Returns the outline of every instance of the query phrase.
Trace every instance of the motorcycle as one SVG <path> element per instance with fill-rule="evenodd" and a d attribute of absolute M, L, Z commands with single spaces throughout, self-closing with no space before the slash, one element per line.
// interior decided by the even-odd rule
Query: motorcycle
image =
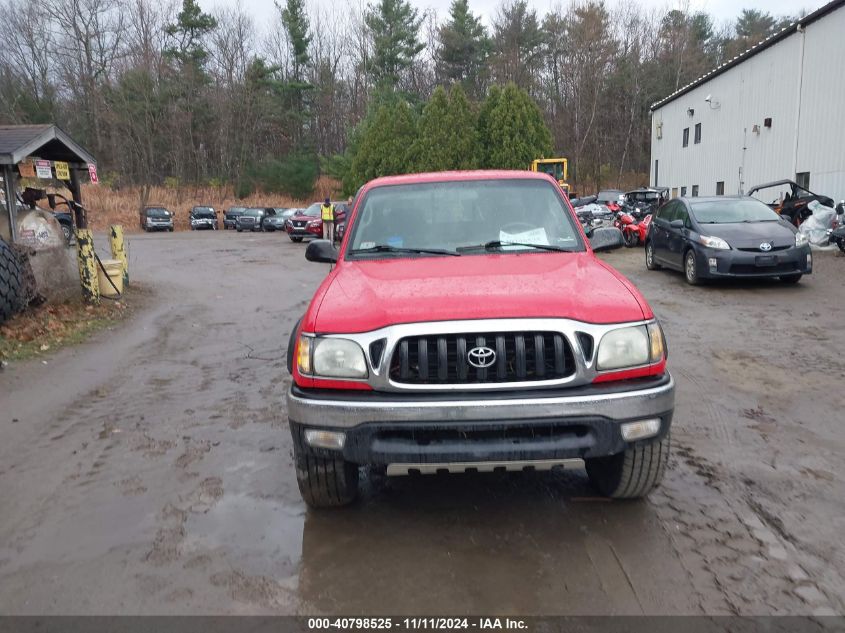
<path fill-rule="evenodd" d="M 613 225 L 621 231 L 623 236 L 623 241 L 626 247 L 634 247 L 645 242 L 647 232 L 652 220 L 652 213 L 645 211 L 639 207 L 628 207 L 619 210 L 616 215 Z"/>

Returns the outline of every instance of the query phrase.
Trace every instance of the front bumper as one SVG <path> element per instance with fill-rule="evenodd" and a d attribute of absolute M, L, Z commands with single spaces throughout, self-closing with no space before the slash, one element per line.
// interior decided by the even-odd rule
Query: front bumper
<path fill-rule="evenodd" d="M 322 227 L 294 227 L 286 226 L 285 229 L 289 235 L 307 237 L 322 237 Z"/>
<path fill-rule="evenodd" d="M 345 442 L 342 450 L 344 459 L 355 463 L 384 465 L 408 463 L 493 462 L 601 457 L 623 452 L 628 444 L 622 437 L 621 425 L 626 422 L 660 418 L 659 434 L 643 441 L 654 441 L 667 433 L 671 424 L 674 405 L 674 382 L 669 374 L 659 377 L 634 380 L 623 383 L 523 392 L 494 392 L 451 394 L 407 394 L 300 389 L 294 385 L 288 393 L 288 412 L 294 438 L 301 437 L 303 428 L 345 432 Z M 303 450 L 322 453 L 328 450 L 301 446 Z"/>
<path fill-rule="evenodd" d="M 809 245 L 768 252 L 746 251 L 736 249 L 720 250 L 703 247 L 695 247 L 699 276 L 706 278 L 723 278 L 727 277 L 744 278 L 759 278 L 812 273 L 812 259 Z M 716 266 L 709 265 L 714 258 Z"/>

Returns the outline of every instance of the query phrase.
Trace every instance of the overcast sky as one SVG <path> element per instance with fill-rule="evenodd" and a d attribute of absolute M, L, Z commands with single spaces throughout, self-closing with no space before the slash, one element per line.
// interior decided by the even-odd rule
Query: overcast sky
<path fill-rule="evenodd" d="M 774 15 L 792 14 L 797 12 L 797 8 L 803 8 L 806 12 L 810 12 L 825 4 L 824 0 L 805 0 L 798 2 L 794 0 L 695 0 L 675 2 L 664 0 L 639 0 L 640 5 L 650 8 L 664 9 L 684 6 L 688 4 L 693 9 L 703 10 L 714 16 L 717 25 L 734 19 L 742 8 L 752 8 L 767 11 Z M 273 0 L 238 0 L 239 4 L 254 18 L 257 25 L 266 27 L 278 18 Z M 469 4 L 472 11 L 483 16 L 488 24 L 502 0 L 470 0 Z M 439 17 L 446 16 L 452 0 L 411 0 L 412 4 L 422 12 L 427 9 L 434 9 Z M 361 3 L 366 4 L 367 0 L 307 0 L 308 5 L 342 11 L 349 4 L 357 5 Z M 529 4 L 542 15 L 555 6 L 569 4 L 568 0 L 529 0 Z M 223 0 L 199 0 L 199 4 L 206 10 L 231 4 Z M 628 0 L 605 0 L 607 7 L 613 7 Z"/>

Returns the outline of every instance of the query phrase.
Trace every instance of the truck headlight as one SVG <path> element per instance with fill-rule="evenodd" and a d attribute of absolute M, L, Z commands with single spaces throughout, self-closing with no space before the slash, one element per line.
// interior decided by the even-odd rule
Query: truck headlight
<path fill-rule="evenodd" d="M 805 233 L 797 232 L 795 235 L 795 246 L 800 247 L 808 245 L 809 243 L 808 235 Z"/>
<path fill-rule="evenodd" d="M 320 338 L 301 336 L 299 344 L 299 349 L 297 361 L 300 373 L 323 377 L 340 378 L 365 378 L 369 375 L 363 350 L 358 344 L 351 340 L 339 338 Z"/>
<path fill-rule="evenodd" d="M 699 243 L 707 247 L 720 250 L 728 250 L 731 248 L 727 242 L 723 239 L 719 237 L 712 236 L 708 236 L 700 235 L 698 238 Z"/>
<path fill-rule="evenodd" d="M 660 360 L 665 352 L 665 346 L 659 325 L 655 322 L 647 325 L 620 328 L 606 333 L 602 338 L 599 344 L 597 358 L 597 370 L 608 370 L 645 365 Z"/>

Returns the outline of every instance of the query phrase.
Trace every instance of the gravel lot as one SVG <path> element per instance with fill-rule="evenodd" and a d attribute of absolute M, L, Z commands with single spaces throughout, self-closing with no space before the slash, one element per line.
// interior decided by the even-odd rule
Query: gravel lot
<path fill-rule="evenodd" d="M 845 394 L 844 259 L 828 252 L 816 256 L 816 273 L 791 288 L 774 282 L 720 283 L 692 289 L 677 273 L 645 271 L 641 249 L 615 251 L 603 256 L 640 286 L 665 326 L 670 350 L 669 365 L 678 386 L 673 455 L 664 485 L 643 503 L 598 500 L 583 474 L 448 475 L 409 479 L 365 478 L 361 502 L 343 511 L 314 513 L 305 509 L 295 483 L 285 408 L 285 351 L 291 324 L 301 315 L 327 267 L 304 261 L 304 246 L 279 235 L 218 232 L 130 236 L 131 276 L 151 296 L 132 321 L 87 343 L 40 360 L 9 366 L 0 377 L 0 612 L 7 614 L 343 613 L 348 614 L 822 614 L 845 613 Z"/>

